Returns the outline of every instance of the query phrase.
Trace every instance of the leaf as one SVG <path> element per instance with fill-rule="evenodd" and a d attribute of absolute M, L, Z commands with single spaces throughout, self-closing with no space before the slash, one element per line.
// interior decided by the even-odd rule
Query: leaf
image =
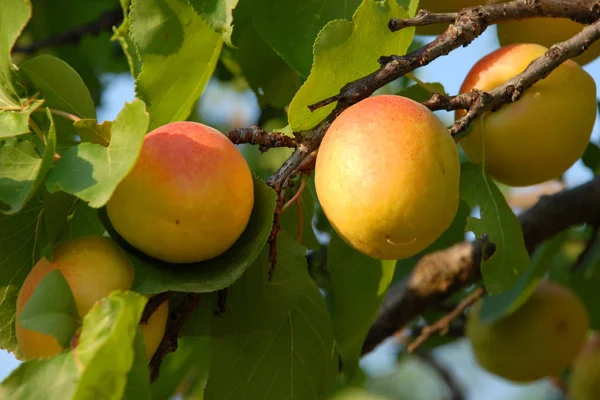
<path fill-rule="evenodd" d="M 18 99 L 18 95 L 13 84 L 13 75 L 11 67 L 11 51 L 14 44 L 29 20 L 31 16 L 31 6 L 28 0 L 3 0 L 2 7 L 0 7 L 0 109 L 11 107 L 20 107 L 20 103 Z M 0 123 L 2 119 L 0 116 Z"/>
<path fill-rule="evenodd" d="M 561 250 L 567 236 L 565 231 L 549 241 L 542 244 L 535 252 L 531 262 L 531 266 L 522 274 L 514 286 L 500 294 L 485 296 L 480 311 L 480 317 L 484 323 L 491 323 L 497 320 L 510 315 L 520 308 L 532 294 L 538 283 L 546 273 L 552 264 L 552 259 L 556 257 Z"/>
<path fill-rule="evenodd" d="M 34 143 L 27 138 L 11 138 L 0 141 L 0 205 L 5 204 L 9 208 L 1 207 L 4 214 L 13 214 L 21 210 L 41 185 L 52 165 L 56 144 L 56 133 L 52 117 L 48 110 L 47 114 L 50 124 L 42 158 L 38 153 Z"/>
<path fill-rule="evenodd" d="M 600 174 L 600 147 L 595 144 L 590 142 L 587 147 L 582 157 L 582 161 L 586 167 L 590 169 L 594 175 Z"/>
<path fill-rule="evenodd" d="M 230 285 L 239 278 L 258 256 L 265 245 L 267 241 L 271 230 L 276 199 L 275 192 L 255 176 L 254 181 L 254 207 L 248 225 L 240 237 L 229 250 L 217 257 L 199 263 L 181 264 L 172 264 L 151 258 L 136 250 L 120 237 L 111 225 L 104 208 L 100 212 L 100 216 L 107 230 L 115 241 L 125 248 L 135 269 L 135 275 L 133 289 L 139 292 L 149 294 L 172 290 L 184 292 L 210 292 L 222 289 Z"/>
<path fill-rule="evenodd" d="M 189 336 L 179 338 L 177 351 L 167 354 L 161 366 L 159 378 L 152 385 L 152 400 L 171 400 L 180 386 L 200 381 L 206 379 L 210 368 L 209 364 L 210 344 L 211 342 L 210 337 L 193 337 Z"/>
<path fill-rule="evenodd" d="M 133 167 L 140 153 L 143 140 L 148 128 L 148 114 L 145 110 L 144 103 L 136 99 L 131 103 L 127 103 L 114 122 L 111 131 L 111 141 L 108 147 L 92 143 L 82 143 L 68 150 L 59 161 L 54 169 L 50 172 L 46 181 L 46 188 L 51 192 L 63 191 L 76 196 L 88 202 L 91 207 L 98 208 L 106 204 L 116 187 Z"/>
<path fill-rule="evenodd" d="M 334 382 L 337 365 L 331 321 L 323 298 L 307 271 L 307 265 L 304 257 L 305 249 L 298 245 L 287 232 L 283 231 L 278 235 L 278 252 L 279 262 L 272 282 L 268 281 L 267 274 L 270 267 L 267 249 L 242 278 L 228 289 L 227 311 L 218 318 L 211 311 L 210 295 L 204 299 L 203 307 L 188 321 L 197 325 L 196 316 L 205 317 L 201 330 L 210 330 L 212 335 L 211 346 L 210 372 L 205 391 L 205 400 L 232 398 L 261 399 L 280 399 L 284 398 L 315 399 L 327 398 Z"/>
<path fill-rule="evenodd" d="M 39 200 L 34 198 L 17 214 L 5 216 L 0 214 L 0 259 L 0 348 L 13 352 L 17 351 L 15 328 L 16 298 L 22 283 L 32 267 L 35 263 L 36 238 L 39 224 L 43 216 L 43 205 Z"/>
<path fill-rule="evenodd" d="M 465 163 L 461 166 L 460 197 L 471 207 L 480 206 L 481 218 L 468 217 L 467 229 L 479 237 L 487 233 L 491 242 L 496 245 L 496 249 L 492 257 L 487 261 L 482 262 L 481 268 L 484 282 L 487 292 L 491 295 L 500 293 L 505 291 L 515 284 L 521 275 L 530 266 L 530 259 L 524 242 L 522 228 L 517 218 L 507 203 L 505 198 L 496 185 L 479 164 Z"/>
<path fill-rule="evenodd" d="M 144 334 L 140 327 L 138 326 L 133 345 L 134 351 L 134 361 L 127 378 L 127 383 L 123 399 L 126 400 L 151 399 L 152 397 L 150 387 L 150 377 L 148 371 L 148 361 L 144 339 Z M 161 375 L 164 365 L 164 363 L 161 367 Z"/>
<path fill-rule="evenodd" d="M 301 7 L 293 0 L 280 0 L 275 3 L 268 0 L 257 0 L 254 6 L 256 10 L 254 14 L 255 25 L 260 34 L 271 47 L 297 72 L 304 77 L 308 76 L 311 69 L 313 44 L 320 30 L 330 21 L 338 19 L 350 20 L 354 12 L 361 3 L 361 0 L 346 0 L 336 1 L 328 0 L 304 2 Z"/>
<path fill-rule="evenodd" d="M 353 377 L 357 370 L 363 343 L 384 299 L 394 274 L 396 260 L 377 260 L 366 256 L 355 250 L 347 244 L 336 234 L 332 234 L 327 253 L 327 265 L 331 280 L 331 293 L 333 305 L 333 321 L 335 333 L 336 346 L 342 358 L 344 372 Z"/>
<path fill-rule="evenodd" d="M 68 347 L 70 342 L 78 327 L 79 321 L 79 317 L 72 292 L 67 281 L 59 270 L 53 270 L 46 275 L 40 282 L 33 292 L 22 311 L 19 317 L 19 322 L 24 328 L 46 334 L 54 336 L 60 345 L 64 348 Z"/>
<path fill-rule="evenodd" d="M 419 83 L 412 85 L 401 91 L 397 93 L 397 95 L 409 98 L 415 101 L 419 102 L 423 102 L 429 99 L 433 93 L 445 94 L 445 90 L 442 84 L 437 82 L 432 83 Z"/>
<path fill-rule="evenodd" d="M 320 244 L 316 236 L 312 227 L 312 221 L 314 216 L 315 200 L 308 187 L 305 187 L 299 198 L 285 210 L 280 214 L 280 226 L 295 237 L 300 237 L 302 245 L 309 249 L 315 250 L 320 248 Z M 298 204 L 300 204 L 300 217 L 298 210 Z"/>
<path fill-rule="evenodd" d="M 311 128 L 327 116 L 335 106 L 334 104 L 324 107 L 312 112 L 306 107 L 336 94 L 347 83 L 365 76 L 379 69 L 378 58 L 383 55 L 404 55 L 413 39 L 414 28 L 409 28 L 393 33 L 387 27 L 390 18 L 409 18 L 407 12 L 397 4 L 395 0 L 364 0 L 353 16 L 353 23 L 345 20 L 335 20 L 328 23 L 319 33 L 314 46 L 314 62 L 310 75 L 291 102 L 289 112 L 289 122 L 295 132 Z"/>
<path fill-rule="evenodd" d="M 12 109 L 4 109 L 0 108 L 0 138 L 6 137 L 10 137 L 25 134 L 30 132 L 29 127 L 29 118 L 36 109 L 40 107 L 43 102 L 41 101 L 32 101 L 26 104 L 22 107 L 15 107 Z"/>
<path fill-rule="evenodd" d="M 122 399 L 125 388 L 128 374 L 132 367 L 134 359 L 134 340 L 138 331 L 139 323 L 147 298 L 133 292 L 126 292 L 116 291 L 99 301 L 84 317 L 82 330 L 78 345 L 73 352 L 77 363 L 79 379 L 74 399 Z"/>
<path fill-rule="evenodd" d="M 62 353 L 49 359 L 35 359 L 22 363 L 4 380 L 0 386 L 0 398 L 15 400 L 48 399 L 54 398 L 67 400 L 72 398 L 76 386 L 77 378 L 77 371 L 73 353 Z"/>
<path fill-rule="evenodd" d="M 193 106 L 203 91 L 215 68 L 223 43 L 219 34 L 215 33 L 210 26 L 197 15 L 185 0 L 134 0 L 129 17 L 131 37 L 136 44 L 142 63 L 142 69 L 136 80 L 136 94 L 147 104 L 150 115 L 150 131 L 172 121 L 185 120 L 189 115 Z"/>
<path fill-rule="evenodd" d="M 127 58 L 131 73 L 134 79 L 136 79 L 141 71 L 142 63 L 138 52 L 136 46 L 131 37 L 130 28 L 130 21 L 128 13 L 131 0 L 120 0 L 121 6 L 123 11 L 124 19 L 120 26 L 114 32 L 114 34 L 111 40 L 118 40 L 126 57 Z"/>
<path fill-rule="evenodd" d="M 105 121 L 99 125 L 97 119 L 82 119 L 74 122 L 73 126 L 75 129 L 82 142 L 88 142 L 98 144 L 106 147 L 110 144 L 113 121 Z"/>
<path fill-rule="evenodd" d="M 75 70 L 65 62 L 60 59 L 50 55 L 41 55 L 25 61 L 19 67 L 19 73 L 32 83 L 41 92 L 44 97 L 46 106 L 63 111 L 81 118 L 96 118 L 96 112 L 93 100 L 84 82 Z"/>
<path fill-rule="evenodd" d="M 231 46 L 231 40 L 233 16 L 232 13 L 238 2 L 238 0 L 186 0 L 192 5 L 194 9 L 216 32 L 221 34 L 224 42 Z"/>

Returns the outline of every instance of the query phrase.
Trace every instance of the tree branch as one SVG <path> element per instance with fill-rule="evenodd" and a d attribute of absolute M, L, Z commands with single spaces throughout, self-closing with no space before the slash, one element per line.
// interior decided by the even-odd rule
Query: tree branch
<path fill-rule="evenodd" d="M 169 300 L 176 292 L 170 291 L 166 291 L 168 292 L 163 292 L 153 296 L 147 302 L 142 315 L 141 323 L 147 323 L 152 315 L 164 302 Z"/>
<path fill-rule="evenodd" d="M 99 15 L 97 19 L 72 29 L 56 36 L 41 40 L 25 46 L 15 46 L 12 51 L 14 53 L 32 54 L 43 48 L 52 47 L 68 44 L 75 45 L 79 43 L 84 37 L 89 35 L 94 36 L 104 31 L 110 31 L 115 25 L 119 25 L 123 19 L 123 12 L 121 8 L 118 8 L 105 12 Z"/>
<path fill-rule="evenodd" d="M 186 295 L 184 302 L 175 310 L 169 314 L 164 336 L 157 350 L 150 361 L 149 365 L 150 369 L 151 382 L 154 382 L 159 376 L 161 364 L 167 354 L 176 351 L 178 346 L 178 337 L 186 319 L 191 314 L 198 304 L 200 293 L 191 293 Z"/>
<path fill-rule="evenodd" d="M 282 133 L 274 132 L 267 132 L 257 126 L 253 126 L 249 128 L 240 128 L 229 131 L 225 135 L 235 144 L 246 144 L 259 145 L 261 152 L 267 151 L 268 149 L 278 147 L 284 147 L 295 148 L 297 147 L 297 143 L 295 139 Z"/>
<path fill-rule="evenodd" d="M 419 261 L 410 276 L 390 288 L 376 319 L 363 344 L 363 354 L 370 352 L 381 342 L 402 328 L 420 314 L 452 294 L 481 279 L 480 264 L 482 257 L 482 244 L 479 240 L 474 242 L 463 242 L 444 250 L 428 254 Z M 600 225 L 600 176 L 585 184 L 548 196 L 542 196 L 537 204 L 519 216 L 519 220 L 523 229 L 526 248 L 531 253 L 544 241 L 570 227 L 586 223 L 594 225 Z"/>
<path fill-rule="evenodd" d="M 458 384 L 455 379 L 447 368 L 440 363 L 433 355 L 430 351 L 420 351 L 414 354 L 417 356 L 435 370 L 445 383 L 448 388 L 450 392 L 450 400 L 463 400 L 465 399 L 462 388 Z"/>

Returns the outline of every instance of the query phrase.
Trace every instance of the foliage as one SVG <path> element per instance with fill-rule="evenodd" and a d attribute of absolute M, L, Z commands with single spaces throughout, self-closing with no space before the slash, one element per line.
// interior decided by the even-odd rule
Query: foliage
<path fill-rule="evenodd" d="M 3 0 L 0 16 L 0 348 L 20 356 L 15 332 L 16 296 L 31 268 L 43 257 L 52 260 L 55 246 L 71 237 L 109 235 L 132 263 L 135 277 L 130 291 L 115 291 L 97 303 L 81 320 L 64 277 L 57 270 L 43 279 L 19 319 L 26 328 L 54 336 L 67 349 L 53 358 L 23 361 L 0 385 L 0 397 L 14 399 L 168 399 L 179 393 L 184 399 L 378 399 L 390 381 L 374 385 L 361 368 L 362 347 L 392 285 L 404 284 L 420 260 L 474 236 L 496 247 L 492 257 L 481 260 L 482 283 L 487 292 L 481 311 L 482 319 L 490 323 L 511 314 L 525 302 L 539 281 L 547 277 L 575 290 L 587 306 L 593 330 L 600 329 L 598 286 L 600 282 L 600 240 L 591 225 L 564 230 L 529 254 L 517 209 L 510 204 L 510 190 L 496 183 L 482 166 L 461 158 L 460 206 L 451 226 L 430 246 L 413 257 L 401 260 L 377 260 L 354 250 L 328 222 L 320 206 L 310 165 L 291 178 L 284 190 L 268 180 L 295 150 L 239 145 L 254 179 L 254 206 L 248 224 L 236 242 L 220 256 L 201 262 L 177 265 L 149 257 L 124 240 L 111 225 L 105 207 L 115 189 L 134 168 L 147 133 L 170 122 L 188 120 L 202 122 L 208 116 L 199 114 L 198 105 L 208 84 L 228 81 L 241 91 L 251 91 L 259 106 L 259 128 L 301 139 L 298 133 L 314 128 L 337 106 L 336 102 L 313 111 L 307 107 L 338 93 L 344 85 L 378 70 L 380 56 L 403 55 L 422 44 L 413 26 L 394 33 L 387 26 L 391 18 L 412 18 L 419 7 L 418 0 L 279 0 L 109 0 L 85 1 Z M 172 313 L 164 340 L 178 349 L 148 361 L 140 321 L 153 296 L 167 292 Z M 135 84 L 135 99 L 123 105 L 114 120 L 101 120 L 106 84 L 115 73 L 127 75 Z M 440 82 L 420 82 L 417 74 L 404 76 L 377 89 L 424 102 L 434 93 L 447 94 Z M 447 313 L 445 301 L 453 305 L 470 294 L 469 288 L 454 288 L 437 305 L 421 312 L 412 327 L 431 322 Z M 591 141 L 580 161 L 594 175 L 600 174 L 600 148 Z M 189 294 L 202 294 L 173 337 L 169 338 Z M 453 342 L 454 338 L 431 338 L 431 348 Z M 48 41 L 76 28 L 78 37 Z M 151 381 L 148 365 L 160 367 L 157 381 Z M 221 125 L 244 129 L 234 117 Z M 396 396 L 408 396 L 406 388 Z"/>

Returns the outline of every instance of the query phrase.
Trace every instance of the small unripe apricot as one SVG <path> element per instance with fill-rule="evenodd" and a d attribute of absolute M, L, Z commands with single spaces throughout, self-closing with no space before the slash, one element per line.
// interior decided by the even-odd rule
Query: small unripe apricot
<path fill-rule="evenodd" d="M 584 346 L 589 325 L 589 318 L 586 308 L 578 296 L 565 287 L 550 281 L 541 281 L 526 302 L 512 314 L 491 323 L 484 323 L 479 316 L 481 302 L 477 302 L 468 315 L 466 333 L 471 342 L 475 356 L 480 365 L 491 373 L 506 379 L 517 382 L 528 382 L 551 376 L 556 376 L 569 367 Z"/>
<path fill-rule="evenodd" d="M 465 152 L 472 161 L 484 164 L 488 173 L 496 180 L 510 186 L 526 186 L 538 184 L 556 178 L 562 174 L 582 156 L 589 142 L 596 117 L 596 85 L 592 77 L 579 65 L 571 60 L 567 60 L 547 76 L 526 90 L 516 102 L 506 104 L 496 111 L 486 113 L 474 121 L 471 133 L 460 141 Z M 518 44 L 501 48 L 484 57 L 474 65 L 462 85 L 459 93 L 465 93 L 475 89 L 486 91 L 494 89 L 524 71 L 529 64 L 548 50 L 544 47 L 536 44 Z M 456 114 L 456 118 L 462 117 L 466 112 L 460 109 Z"/>
<path fill-rule="evenodd" d="M 220 132 L 203 124 L 192 122 L 174 122 L 158 128 L 146 135 L 140 155 L 133 169 L 117 187 L 107 205 L 108 216 L 115 230 L 130 244 L 149 256 L 172 263 L 198 262 L 218 256 L 231 247 L 247 226 L 254 203 L 254 193 L 252 176 L 248 165 L 239 150 Z"/>
<path fill-rule="evenodd" d="M 54 249 L 54 261 L 44 258 L 40 259 L 27 276 L 17 296 L 16 322 L 15 326 L 17 342 L 24 359 L 45 358 L 60 353 L 63 349 L 54 336 L 23 328 L 19 322 L 19 318 L 23 309 L 38 285 L 49 272 L 57 270 L 63 275 L 71 290 L 79 316 L 84 317 L 96 302 L 116 290 L 126 290 L 131 288 L 134 275 L 133 268 L 124 252 L 109 238 L 101 236 L 87 236 L 69 240 L 62 243 Z M 158 343 L 164 334 L 168 310 L 168 303 L 164 303 L 151 317 L 146 326 L 142 325 L 149 359 L 156 350 L 155 342 L 159 336 Z M 167 307 L 166 314 L 163 306 Z"/>
<path fill-rule="evenodd" d="M 371 257 L 381 259 L 397 259 L 411 256 L 426 248 L 449 227 L 458 209 L 460 164 L 455 143 L 443 123 L 427 108 L 411 99 L 392 95 L 380 95 L 365 99 L 342 112 L 329 128 L 318 151 L 315 170 L 315 182 L 317 195 L 324 212 L 334 228 L 343 239 L 356 249 Z"/>

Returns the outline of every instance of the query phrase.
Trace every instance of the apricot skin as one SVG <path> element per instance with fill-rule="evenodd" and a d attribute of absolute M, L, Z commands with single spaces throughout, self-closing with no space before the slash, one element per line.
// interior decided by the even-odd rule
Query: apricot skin
<path fill-rule="evenodd" d="M 66 280 L 73 294 L 78 313 L 82 317 L 89 311 L 96 302 L 113 291 L 130 289 L 133 282 L 134 271 L 124 252 L 108 238 L 100 236 L 89 236 L 76 238 L 62 243 L 54 250 L 54 261 L 50 261 L 45 258 L 40 259 L 32 269 L 26 278 L 17 296 L 16 325 L 16 332 L 17 342 L 24 359 L 41 358 L 47 358 L 59 353 L 63 350 L 56 339 L 52 336 L 23 328 L 19 323 L 19 317 L 25 305 L 38 285 L 46 274 L 54 270 L 59 270 Z M 159 308 L 150 319 L 147 327 L 142 327 L 148 348 L 149 359 L 156 349 L 154 345 L 157 336 L 162 338 L 167 317 L 164 310 Z"/>
<path fill-rule="evenodd" d="M 220 132 L 203 124 L 192 122 L 174 122 L 158 128 L 147 134 L 138 161 L 126 178 L 119 184 L 107 205 L 108 216 L 114 228 L 130 244 L 149 256 L 172 263 L 198 262 L 218 256 L 232 246 L 247 226 L 254 202 L 253 180 L 249 167 L 239 150 Z"/>
<path fill-rule="evenodd" d="M 549 281 L 542 281 L 523 305 L 513 313 L 506 317 L 489 324 L 483 323 L 478 315 L 482 302 L 477 303 L 469 313 L 466 330 L 467 335 L 471 342 L 476 359 L 483 368 L 496 375 L 515 382 L 530 382 L 549 376 L 556 376 L 571 365 L 585 343 L 589 322 L 587 311 L 581 300 L 571 290 Z"/>
<path fill-rule="evenodd" d="M 465 8 L 476 6 L 482 4 L 482 1 L 464 0 L 423 0 L 419 2 L 418 10 L 421 9 L 437 13 L 444 13 L 457 12 Z M 422 26 L 416 28 L 416 34 L 425 35 L 434 35 L 436 36 L 442 33 L 449 25 L 447 22 L 442 24 L 438 24 Z"/>
<path fill-rule="evenodd" d="M 348 108 L 332 123 L 321 144 L 316 160 L 315 183 L 317 195 L 324 212 L 333 227 L 347 243 L 368 256 L 380 259 L 397 259 L 411 256 L 426 248 L 449 227 L 458 209 L 460 167 L 456 145 L 443 124 L 429 109 L 414 101 L 400 96 L 381 95 L 368 98 Z"/>
<path fill-rule="evenodd" d="M 600 333 L 595 332 L 588 341 L 584 349 L 575 362 L 569 379 L 568 390 L 569 390 L 570 400 L 595 400 L 600 399 Z"/>
<path fill-rule="evenodd" d="M 541 45 L 548 48 L 557 43 L 565 41 L 569 39 L 581 31 L 585 26 L 569 19 L 565 18 L 535 18 L 531 19 L 526 19 L 501 22 L 497 24 L 497 29 L 498 39 L 501 46 L 523 43 L 533 43 Z M 581 65 L 585 65 L 600 56 L 600 42 L 595 42 L 582 54 L 572 59 Z M 509 0 L 497 1 L 491 0 L 490 4 L 507 1 Z"/>
<path fill-rule="evenodd" d="M 472 161 L 480 163 L 485 159 L 485 167 L 488 173 L 498 181 L 511 186 L 526 186 L 538 184 L 558 177 L 582 156 L 590 139 L 596 116 L 596 85 L 593 79 L 583 68 L 573 61 L 567 60 L 547 77 L 526 90 L 516 102 L 504 105 L 500 110 L 487 113 L 475 121 L 471 133 L 460 141 L 465 152 Z M 525 70 L 529 63 L 546 52 L 547 48 L 534 44 L 523 44 L 503 47 L 482 58 L 471 70 L 462 85 L 460 93 L 470 92 L 474 88 L 482 90 L 490 90 L 502 84 Z M 460 110 L 456 112 L 456 118 L 462 117 L 465 112 Z"/>

